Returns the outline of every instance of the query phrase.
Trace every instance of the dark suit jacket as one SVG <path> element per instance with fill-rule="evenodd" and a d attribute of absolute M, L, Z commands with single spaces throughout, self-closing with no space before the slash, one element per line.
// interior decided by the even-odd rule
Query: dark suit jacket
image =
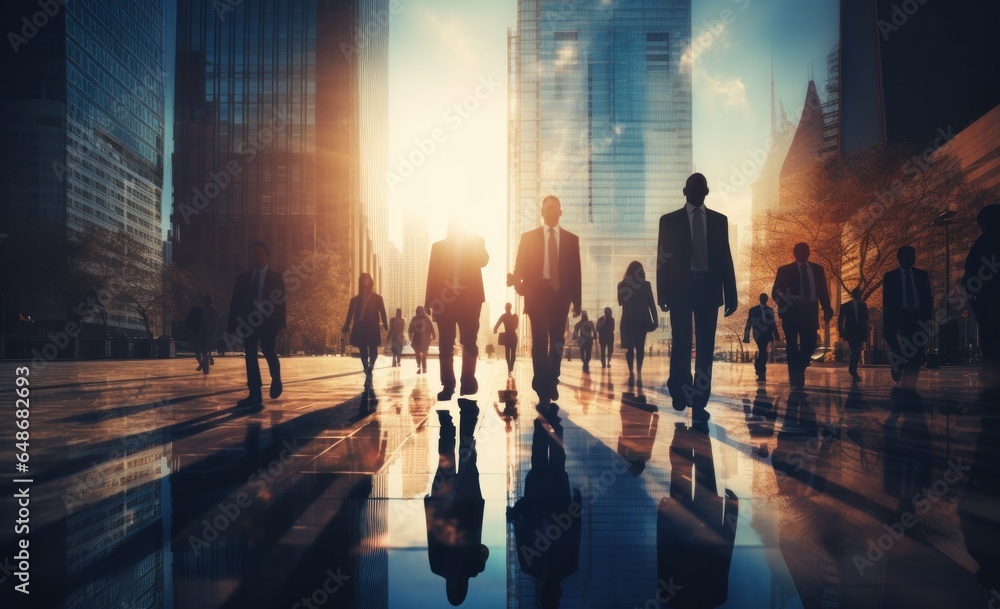
<path fill-rule="evenodd" d="M 239 274 L 236 279 L 231 300 L 227 329 L 232 334 L 240 327 L 246 326 L 260 334 L 276 334 L 286 326 L 286 294 L 283 274 L 268 268 L 264 278 L 262 294 L 262 301 L 258 307 L 255 303 L 256 295 L 251 284 L 253 275 L 253 269 Z M 254 328 L 250 315 L 258 310 L 264 321 L 258 328 Z"/>
<path fill-rule="evenodd" d="M 516 291 L 524 297 L 524 311 L 529 314 L 538 313 L 544 308 L 545 298 L 550 297 L 545 293 L 552 291 L 542 285 L 545 243 L 544 226 L 522 234 L 518 248 L 514 272 L 514 286 Z M 560 226 L 559 264 L 560 272 L 560 295 L 564 297 L 576 308 L 582 307 L 582 287 L 579 237 Z"/>
<path fill-rule="evenodd" d="M 758 342 L 768 342 L 780 339 L 777 327 L 774 309 L 767 305 L 763 312 L 759 304 L 750 308 L 744 332 L 747 338 L 752 329 L 754 340 Z"/>
<path fill-rule="evenodd" d="M 692 251 L 691 227 L 686 210 L 683 208 L 660 217 L 658 244 L 657 271 L 657 292 L 658 304 L 670 306 L 677 296 L 686 290 L 691 273 Z M 718 306 L 725 304 L 735 308 L 737 301 L 736 281 L 729 240 L 728 220 L 726 216 L 709 209 L 705 209 L 709 269 L 718 280 Z"/>
<path fill-rule="evenodd" d="M 456 312 L 472 306 L 480 305 L 485 301 L 482 274 L 482 269 L 490 261 L 483 238 L 476 236 L 470 236 L 463 239 L 459 253 L 458 286 L 454 285 L 455 267 L 455 239 L 450 238 L 439 241 L 432 245 L 429 261 L 425 298 L 425 310 L 432 312 L 434 316 Z"/>
<path fill-rule="evenodd" d="M 772 298 L 776 304 L 779 318 L 784 319 L 793 315 L 808 328 L 819 329 L 819 323 L 818 310 L 813 306 L 807 306 L 799 300 L 800 280 L 797 261 L 778 269 L 772 291 Z M 817 264 L 808 262 L 813 272 L 817 299 L 824 312 L 832 311 L 827 282 L 823 268 Z"/>
<path fill-rule="evenodd" d="M 838 317 L 838 330 L 841 336 L 846 340 L 853 342 L 860 342 L 867 341 L 869 337 L 869 313 L 867 304 L 863 302 L 858 302 L 858 310 L 857 315 L 855 315 L 853 299 L 842 304 L 840 310 Z"/>
<path fill-rule="evenodd" d="M 885 274 L 883 280 L 883 300 L 884 318 L 888 321 L 895 315 L 899 315 L 902 311 L 902 279 L 900 270 L 898 268 Z M 919 320 L 930 320 L 933 315 L 933 304 L 928 272 L 913 266 L 912 275 L 919 299 Z"/>

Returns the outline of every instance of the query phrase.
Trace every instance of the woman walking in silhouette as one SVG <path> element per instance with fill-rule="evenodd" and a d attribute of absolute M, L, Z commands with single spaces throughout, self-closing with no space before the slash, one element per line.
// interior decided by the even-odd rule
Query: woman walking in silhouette
<path fill-rule="evenodd" d="M 372 372 L 382 341 L 380 322 L 384 329 L 388 331 L 388 322 L 382 297 L 374 291 L 374 281 L 370 274 L 362 273 L 359 278 L 357 295 L 351 299 L 347 316 L 342 332 L 350 335 L 350 344 L 358 348 L 365 374 L 365 388 L 372 386 Z"/>
<path fill-rule="evenodd" d="M 422 306 L 417 306 L 415 315 L 411 320 L 409 326 L 409 335 L 412 347 L 415 353 L 418 374 L 427 372 L 427 354 L 430 343 L 435 337 L 434 327 L 432 322 Z"/>
<path fill-rule="evenodd" d="M 620 327 L 621 345 L 626 351 L 626 359 L 629 371 L 628 385 L 632 387 L 637 383 L 642 386 L 641 370 L 645 353 L 645 342 L 647 333 L 659 327 L 655 303 L 650 282 L 646 281 L 644 270 L 641 262 L 633 261 L 628 265 L 624 278 L 618 285 L 618 301 L 622 308 Z"/>
<path fill-rule="evenodd" d="M 392 367 L 398 367 L 401 365 L 401 357 L 405 339 L 405 321 L 403 318 L 401 309 L 397 307 L 395 317 L 390 320 L 388 337 L 391 344 L 392 360 Z"/>
<path fill-rule="evenodd" d="M 506 303 L 505 308 L 505 313 L 500 316 L 493 329 L 495 334 L 502 323 L 504 330 L 500 338 L 500 342 L 504 347 L 509 377 L 512 373 L 516 355 L 516 351 L 518 340 L 517 332 L 519 323 L 519 317 L 512 313 L 512 303 Z"/>

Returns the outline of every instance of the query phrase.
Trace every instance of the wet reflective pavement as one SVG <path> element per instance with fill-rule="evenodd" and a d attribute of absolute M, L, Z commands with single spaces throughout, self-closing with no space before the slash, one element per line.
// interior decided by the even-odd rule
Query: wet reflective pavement
<path fill-rule="evenodd" d="M 244 393 L 242 359 L 220 358 L 208 378 L 194 372 L 194 361 L 57 363 L 31 373 L 30 606 L 77 607 L 678 607 L 1000 607 L 1000 409 L 979 399 L 974 369 L 924 371 L 916 394 L 891 389 L 888 369 L 863 369 L 864 382 L 852 388 L 844 366 L 811 368 L 804 391 L 789 392 L 782 367 L 773 364 L 769 383 L 758 385 L 751 365 L 717 364 L 710 422 L 693 424 L 689 412 L 674 412 L 665 389 L 667 358 L 646 359 L 644 390 L 626 387 L 624 361 L 581 375 L 579 360 L 564 362 L 558 407 L 539 413 L 530 390 L 530 360 L 519 359 L 513 380 L 522 390 L 517 403 L 497 400 L 509 387 L 503 363 L 480 362 L 480 394 L 439 404 L 436 361 L 420 376 L 409 359 L 398 369 L 381 358 L 372 391 L 362 391 L 361 367 L 351 358 L 291 358 L 284 361 L 285 393 L 254 413 L 232 407 Z M 16 486 L 4 475 L 0 569 L 4 606 L 27 606 L 14 587 Z M 13 473 L 14 414 L 7 408 L 0 417 L 7 440 L 1 452 Z M 3 363 L 1 393 L 13 403 L 13 363 Z"/>

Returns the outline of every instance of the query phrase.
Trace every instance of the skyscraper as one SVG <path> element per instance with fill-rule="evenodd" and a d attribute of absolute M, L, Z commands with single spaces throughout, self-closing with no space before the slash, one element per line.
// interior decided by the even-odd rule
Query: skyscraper
<path fill-rule="evenodd" d="M 75 230 L 90 234 L 99 229 L 128 234 L 137 247 L 129 254 L 140 268 L 154 269 L 162 260 L 161 197 L 164 163 L 163 21 L 161 0 L 138 0 L 134 2 L 65 3 L 16 0 L 3 3 L 0 18 L 9 45 L 0 64 L 0 112 L 0 233 L 8 233 L 4 258 L 22 260 L 18 267 L 26 273 L 41 257 L 58 247 L 52 242 Z M 44 273 L 49 288 L 30 287 L 9 267 L 2 278 L 5 328 L 20 315 L 31 315 L 39 326 L 63 325 L 76 303 L 65 303 L 66 272 Z M 139 315 L 123 308 L 108 311 L 108 330 L 121 332 L 143 328 Z"/>
<path fill-rule="evenodd" d="M 299 252 L 328 250 L 339 254 L 355 278 L 360 271 L 371 272 L 378 283 L 387 245 L 385 173 L 388 20 L 388 0 L 356 0 L 341 2 L 250 0 L 223 4 L 206 0 L 178 0 L 177 82 L 175 118 L 175 192 L 172 218 L 175 260 L 186 266 L 197 265 L 225 275 L 247 269 L 247 243 L 260 239 L 272 245 L 272 265 L 281 270 L 293 268 Z"/>
<path fill-rule="evenodd" d="M 509 256 L 514 257 L 519 234 L 538 226 L 540 201 L 549 194 L 559 196 L 563 206 L 562 226 L 580 236 L 583 271 L 583 309 L 597 311 L 616 302 L 616 287 L 631 259 L 642 261 L 651 280 L 654 276 L 658 218 L 683 205 L 682 187 L 692 168 L 691 75 L 681 58 L 691 41 L 691 0 L 611 2 L 588 0 L 568 6 L 555 0 L 520 0 L 517 31 L 509 35 L 510 75 L 509 156 Z"/>

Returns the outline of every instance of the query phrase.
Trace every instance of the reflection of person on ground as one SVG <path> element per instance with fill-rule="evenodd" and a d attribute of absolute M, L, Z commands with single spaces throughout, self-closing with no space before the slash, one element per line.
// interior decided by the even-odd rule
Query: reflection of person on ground
<path fill-rule="evenodd" d="M 600 357 L 603 368 L 610 366 L 613 352 L 615 321 L 610 307 L 604 307 L 604 313 L 597 321 L 596 326 L 598 333 L 598 338 L 600 349 Z"/>
<path fill-rule="evenodd" d="M 282 392 L 283 387 L 281 379 L 279 359 L 275 348 L 278 333 L 285 327 L 287 305 L 284 279 L 282 273 L 269 269 L 270 249 L 265 243 L 258 241 L 250 244 L 249 255 L 252 268 L 238 275 L 235 282 L 230 305 L 227 329 L 229 333 L 238 335 L 244 342 L 249 395 L 238 402 L 238 406 L 256 406 L 262 403 L 262 382 L 257 355 L 258 345 L 267 363 L 271 379 L 270 397 L 275 400 Z"/>
<path fill-rule="evenodd" d="M 428 554 L 431 571 L 445 578 L 448 601 L 454 606 L 460 605 L 467 598 L 469 579 L 483 572 L 489 555 L 488 549 L 482 542 L 482 534 L 485 502 L 481 490 L 474 433 L 480 410 L 474 401 L 462 398 L 459 402 L 460 411 L 458 460 L 455 453 L 456 431 L 450 412 L 439 410 L 440 432 L 438 446 L 439 462 L 430 494 L 424 497 L 428 546 Z"/>
<path fill-rule="evenodd" d="M 561 203 L 555 196 L 548 196 L 542 201 L 541 214 L 544 222 L 542 227 L 522 234 L 518 246 L 514 273 L 508 274 L 507 283 L 524 297 L 524 312 L 528 314 L 531 326 L 533 375 L 532 387 L 543 406 L 558 398 L 558 385 L 567 315 L 572 304 L 574 318 L 581 314 L 581 271 L 579 238 L 558 225 L 562 214 Z"/>
<path fill-rule="evenodd" d="M 842 339 L 848 343 L 851 352 L 848 371 L 855 382 L 862 380 L 857 371 L 863 349 L 869 335 L 869 313 L 867 304 L 862 300 L 862 292 L 860 288 L 856 288 L 851 292 L 852 300 L 841 305 L 838 317 L 838 331 Z"/>
<path fill-rule="evenodd" d="M 979 329 L 979 341 L 982 363 L 981 383 L 988 392 L 993 393 L 1000 387 L 1000 280 L 997 276 L 996 269 L 997 260 L 1000 255 L 1000 205 L 993 204 L 985 207 L 978 213 L 977 220 L 982 233 L 975 241 L 966 259 L 964 276 L 961 283 L 968 298 L 970 307 L 975 316 Z"/>
<path fill-rule="evenodd" d="M 589 374 L 589 365 L 592 355 L 592 347 L 597 334 L 596 328 L 593 322 L 589 319 L 587 311 L 583 311 L 580 321 L 575 324 L 572 338 L 578 341 L 578 345 L 580 350 L 580 357 L 582 364 L 583 373 Z"/>
<path fill-rule="evenodd" d="M 658 422 L 657 406 L 648 403 L 646 396 L 641 393 L 637 394 L 627 392 L 622 394 L 620 410 L 622 430 L 618 440 L 618 454 L 627 462 L 629 471 L 633 477 L 637 477 L 643 472 L 647 462 L 651 459 L 656 437 Z"/>
<path fill-rule="evenodd" d="M 981 421 L 974 459 L 958 504 L 958 513 L 968 552 L 979 564 L 978 579 L 987 589 L 995 590 L 1000 589 L 1000 417 L 997 413 L 995 395 L 988 394 L 988 402 Z"/>
<path fill-rule="evenodd" d="M 759 297 L 759 306 L 750 308 L 744 331 L 743 343 L 749 343 L 752 331 L 753 338 L 758 348 L 758 352 L 754 364 L 758 382 L 766 382 L 766 367 L 770 342 L 780 339 L 774 310 L 767 305 L 768 295 L 762 293 Z"/>
<path fill-rule="evenodd" d="M 539 580 L 539 605 L 544 608 L 558 608 L 562 594 L 561 581 L 578 570 L 582 525 L 582 503 L 579 489 L 571 490 L 566 469 L 566 456 L 563 441 L 563 428 L 557 414 L 549 418 L 547 423 L 540 417 L 535 419 L 531 458 L 531 468 L 525 478 L 523 497 L 507 510 L 507 520 L 513 523 L 519 562 L 522 571 Z M 558 535 L 551 533 L 556 530 L 560 531 Z"/>
<path fill-rule="evenodd" d="M 626 360 L 629 372 L 628 387 L 634 387 L 638 381 L 638 386 L 642 388 L 642 368 L 645 355 L 645 343 L 647 334 L 658 327 L 658 316 L 650 282 L 646 281 L 644 269 L 640 262 L 632 261 L 628 266 L 622 281 L 617 286 L 619 304 L 622 308 L 620 327 L 621 346 L 626 352 Z"/>
<path fill-rule="evenodd" d="M 389 325 L 388 338 L 391 344 L 392 358 L 392 367 L 398 367 L 401 365 L 401 360 L 402 352 L 405 341 L 405 321 L 402 315 L 402 310 L 397 307 L 395 316 L 391 319 Z"/>
<path fill-rule="evenodd" d="M 823 268 L 817 264 L 808 262 L 810 251 L 807 243 L 797 243 L 792 250 L 796 262 L 778 268 L 772 290 L 772 297 L 775 301 L 785 337 L 790 386 L 795 389 L 805 387 L 805 370 L 810 364 L 818 342 L 819 321 L 817 303 L 822 307 L 825 321 L 829 321 L 833 314 L 831 306 L 827 282 Z"/>
<path fill-rule="evenodd" d="M 809 402 L 807 394 L 801 391 L 794 391 L 788 395 L 781 427 L 777 435 L 777 443 L 772 460 L 772 465 L 775 471 L 779 490 L 784 493 L 801 496 L 811 496 L 825 491 L 830 463 L 829 457 L 834 436 L 828 427 L 819 425 L 816 414 Z"/>
<path fill-rule="evenodd" d="M 922 497 L 922 490 L 932 484 L 932 443 L 923 403 L 918 393 L 894 386 L 891 392 L 891 414 L 883 425 L 884 437 L 883 463 L 884 467 L 884 493 L 898 500 L 897 514 L 907 512 L 917 515 L 924 513 L 913 501 L 913 497 Z"/>
<path fill-rule="evenodd" d="M 382 297 L 374 291 L 374 281 L 369 273 L 360 273 L 358 284 L 358 294 L 351 299 L 347 316 L 342 332 L 350 335 L 350 344 L 358 348 L 365 375 L 365 387 L 372 386 L 372 373 L 382 341 L 380 325 L 388 331 L 388 322 Z"/>
<path fill-rule="evenodd" d="M 761 437 L 771 437 L 774 433 L 774 426 L 777 416 L 777 412 L 774 401 L 768 394 L 765 386 L 759 385 L 753 399 L 747 398 L 743 399 L 745 419 L 748 426 L 749 435 L 754 438 Z M 764 453 L 759 456 L 766 456 L 766 445 L 761 444 Z"/>
<path fill-rule="evenodd" d="M 477 341 L 482 304 L 485 300 L 481 269 L 490 261 L 483 238 L 464 232 L 454 218 L 449 224 L 447 238 L 432 244 L 429 262 L 425 302 L 425 310 L 430 311 L 438 326 L 440 354 L 439 358 L 442 389 L 437 396 L 440 401 L 450 400 L 455 391 L 456 381 L 453 361 L 456 336 L 460 336 L 462 347 L 461 396 L 478 393 L 478 383 L 475 376 L 478 353 Z"/>
<path fill-rule="evenodd" d="M 716 331 L 719 306 L 725 305 L 724 315 L 728 317 L 737 310 L 737 289 L 729 239 L 728 217 L 703 206 L 709 191 L 706 178 L 700 172 L 690 175 L 683 191 L 687 201 L 683 208 L 660 218 L 657 265 L 657 291 L 658 303 L 664 311 L 669 311 L 673 337 L 669 379 L 667 384 L 675 409 L 681 410 L 691 405 L 695 420 L 707 420 L 710 416 L 705 408 L 710 395 Z M 692 317 L 694 322 L 696 356 L 694 376 L 691 371 Z"/>
<path fill-rule="evenodd" d="M 415 353 L 418 374 L 427 372 L 427 355 L 430 343 L 436 336 L 432 321 L 422 306 L 418 306 L 415 311 L 415 316 L 411 318 L 408 331 L 411 345 Z"/>
<path fill-rule="evenodd" d="M 891 350 L 890 358 L 892 379 L 907 388 L 915 387 L 919 370 L 925 359 L 925 350 L 930 338 L 926 330 L 933 315 L 933 306 L 931 288 L 927 271 L 913 267 L 916 258 L 915 249 L 911 246 L 902 246 L 897 252 L 900 267 L 885 274 L 883 280 L 883 336 Z"/>
<path fill-rule="evenodd" d="M 680 422 L 676 423 L 670 450 L 671 476 L 669 497 L 662 498 L 658 507 L 657 532 L 657 560 L 659 581 L 671 585 L 669 592 L 658 590 L 658 594 L 673 594 L 668 598 L 662 599 L 662 603 L 678 609 L 706 609 L 719 606 L 727 600 L 729 574 L 739 513 L 739 500 L 732 490 L 726 489 L 723 497 L 718 494 L 712 447 L 705 422 L 696 420 L 691 428 Z"/>
<path fill-rule="evenodd" d="M 516 357 L 516 351 L 518 343 L 518 330 L 519 320 L 518 316 L 512 313 L 512 304 L 508 302 L 505 306 L 505 313 L 500 316 L 493 328 L 493 332 L 496 334 L 500 325 L 504 325 L 504 333 L 500 336 L 499 343 L 505 347 L 505 358 L 508 369 L 508 375 L 511 376 Z"/>
<path fill-rule="evenodd" d="M 196 359 L 199 365 L 198 369 L 207 375 L 213 362 L 211 354 L 216 338 L 218 322 L 218 311 L 213 305 L 213 298 L 209 295 L 205 295 L 202 299 L 200 310 L 196 350 Z"/>

